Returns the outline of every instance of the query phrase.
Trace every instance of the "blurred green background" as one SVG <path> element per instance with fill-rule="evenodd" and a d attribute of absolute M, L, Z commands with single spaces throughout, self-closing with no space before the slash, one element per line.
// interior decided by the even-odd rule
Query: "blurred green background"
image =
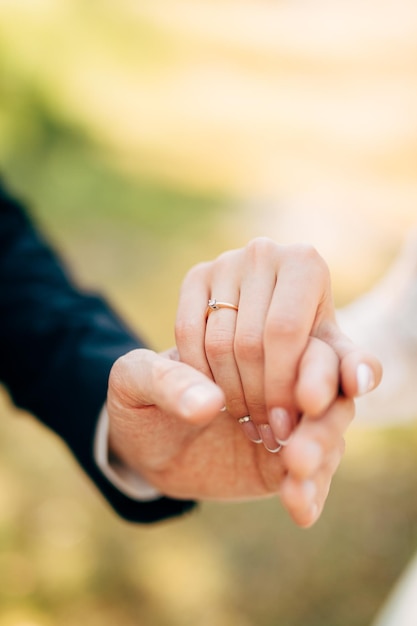
<path fill-rule="evenodd" d="M 13 190 L 27 200 L 33 214 L 63 256 L 79 283 L 103 292 L 117 308 L 158 350 L 171 346 L 178 289 L 185 271 L 193 264 L 263 233 L 283 242 L 308 240 L 317 246 L 331 266 L 337 303 L 341 305 L 365 290 L 389 266 L 416 214 L 417 98 L 417 10 L 412 0 L 291 1 L 181 0 L 164 1 L 1 0 L 0 5 L 0 171 Z M 367 626 L 417 545 L 417 428 L 351 432 L 347 452 L 321 521 L 308 532 L 295 528 L 275 500 L 235 505 L 204 505 L 189 518 L 147 528 L 131 526 L 113 517 L 54 436 L 11 406 L 6 394 L 0 397 L 0 626 L 74 626 L 80 622 L 93 626 Z"/>

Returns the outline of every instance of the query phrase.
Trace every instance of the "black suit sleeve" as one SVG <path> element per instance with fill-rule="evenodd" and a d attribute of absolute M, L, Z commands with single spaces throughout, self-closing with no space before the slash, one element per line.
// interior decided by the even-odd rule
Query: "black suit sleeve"
<path fill-rule="evenodd" d="M 42 239 L 17 202 L 0 187 L 0 379 L 8 389 L 16 405 L 29 411 L 61 437 L 108 501 L 121 516 L 131 521 L 148 522 L 183 513 L 193 507 L 193 502 L 162 498 L 152 502 L 140 503 L 122 494 L 102 475 L 93 458 L 93 445 L 97 418 L 106 397 L 108 377 L 112 365 L 117 358 L 128 351 L 144 345 L 124 325 L 102 299 L 80 291 L 73 286 L 53 251 Z"/>

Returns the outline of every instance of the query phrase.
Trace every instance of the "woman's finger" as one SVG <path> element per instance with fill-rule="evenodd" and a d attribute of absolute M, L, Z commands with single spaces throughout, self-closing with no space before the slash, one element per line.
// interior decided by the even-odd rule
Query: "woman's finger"
<path fill-rule="evenodd" d="M 371 391 L 379 385 L 382 377 L 382 366 L 379 360 L 372 354 L 359 348 L 340 330 L 335 321 L 332 322 L 324 321 L 319 324 L 315 335 L 320 338 L 331 346 L 340 359 L 341 385 L 342 391 L 346 396 L 351 398 L 363 395 Z"/>
<path fill-rule="evenodd" d="M 301 413 L 313 418 L 321 416 L 324 412 L 334 401 L 339 393 L 339 380 L 340 374 L 339 369 L 340 365 L 339 360 L 334 350 L 326 343 L 314 337 L 310 337 L 307 347 L 301 358 L 295 389 L 295 393 L 297 406 Z"/>
<path fill-rule="evenodd" d="M 206 318 L 207 304 L 211 296 L 210 287 L 212 264 L 207 262 L 196 265 L 188 272 L 183 281 L 180 292 L 175 327 L 175 337 L 179 355 L 181 361 L 192 366 L 206 375 L 211 377 L 211 371 L 206 357 L 205 348 Z"/>
<path fill-rule="evenodd" d="M 270 240 L 264 239 L 256 239 L 246 246 L 245 250 L 239 308 L 234 346 L 235 355 L 244 392 L 246 404 L 253 424 L 257 429 L 266 448 L 271 452 L 275 452 L 280 448 L 274 437 L 269 423 L 265 400 L 264 360 L 265 356 L 264 341 L 264 328 L 273 292 L 276 287 L 278 246 Z"/>
<path fill-rule="evenodd" d="M 214 380 L 220 384 L 225 394 L 226 400 L 226 406 L 229 414 L 237 419 L 248 414 L 243 390 L 235 357 L 234 346 L 237 318 L 240 313 L 241 256 L 241 250 L 223 254 L 214 262 L 210 286 L 211 298 L 218 303 L 217 308 L 210 309 L 207 319 L 204 345 L 207 360 Z"/>
<path fill-rule="evenodd" d="M 282 503 L 289 513 L 296 524 L 305 528 L 309 527 L 317 521 L 321 514 L 329 492 L 332 479 L 339 465 L 343 455 L 344 449 L 344 442 L 342 438 L 338 445 L 328 457 L 325 464 L 319 469 L 313 477 L 302 480 L 295 477 L 290 473 L 284 478 L 280 488 L 280 497 Z"/>
<path fill-rule="evenodd" d="M 327 266 L 315 250 L 309 246 L 290 246 L 283 249 L 279 263 L 277 281 L 266 320 L 264 335 L 265 355 L 265 393 L 270 419 L 281 432 L 280 438 L 284 439 L 294 426 L 298 417 L 294 401 L 295 386 L 301 357 L 307 346 L 309 339 L 320 316 L 330 314 L 331 308 L 328 301 L 330 290 Z"/>
<path fill-rule="evenodd" d="M 337 449 L 344 434 L 354 417 L 354 404 L 352 400 L 340 396 L 329 409 L 319 418 L 312 419 L 305 415 L 301 421 L 289 442 L 281 454 L 290 474 L 299 479 L 304 480 L 314 475 L 323 464 L 333 449 Z"/>
<path fill-rule="evenodd" d="M 237 316 L 237 312 L 229 309 L 220 309 L 219 311 L 211 315 L 207 322 L 205 341 L 205 350 L 207 358 L 213 378 L 222 388 L 225 394 L 227 411 L 232 415 L 237 418 L 247 414 L 248 410 L 245 401 L 245 397 L 235 358 L 234 349 L 234 341 Z"/>

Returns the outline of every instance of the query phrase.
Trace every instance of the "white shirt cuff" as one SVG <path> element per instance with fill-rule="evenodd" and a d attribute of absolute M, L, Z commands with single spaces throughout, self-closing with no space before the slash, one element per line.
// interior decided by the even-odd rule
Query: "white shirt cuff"
<path fill-rule="evenodd" d="M 160 498 L 162 495 L 139 474 L 115 458 L 109 459 L 108 441 L 109 423 L 109 418 L 106 405 L 104 405 L 100 414 L 97 424 L 94 443 L 94 458 L 97 465 L 105 476 L 121 493 L 137 501 L 150 501 Z"/>

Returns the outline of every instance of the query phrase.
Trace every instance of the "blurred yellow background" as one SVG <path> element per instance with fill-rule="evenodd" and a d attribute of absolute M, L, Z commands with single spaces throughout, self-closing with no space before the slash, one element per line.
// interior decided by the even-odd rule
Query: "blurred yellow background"
<path fill-rule="evenodd" d="M 311 241 L 330 264 L 338 305 L 360 294 L 385 271 L 417 217 L 417 6 L 414 0 L 253 1 L 223 0 L 84 1 L 80 0 L 0 0 L 0 169 L 11 188 L 28 200 L 32 212 L 66 260 L 79 283 L 103 291 L 123 315 L 160 350 L 172 344 L 177 295 L 182 276 L 191 265 L 263 233 L 281 242 Z M 191 518 L 147 529 L 129 526 L 113 517 L 53 436 L 12 409 L 6 396 L 0 405 L 0 626 L 104 625 L 143 626 L 366 626 L 416 546 L 417 526 L 416 429 L 354 434 L 322 520 L 308 532 L 294 528 L 275 501 L 236 505 L 205 505 Z"/>

